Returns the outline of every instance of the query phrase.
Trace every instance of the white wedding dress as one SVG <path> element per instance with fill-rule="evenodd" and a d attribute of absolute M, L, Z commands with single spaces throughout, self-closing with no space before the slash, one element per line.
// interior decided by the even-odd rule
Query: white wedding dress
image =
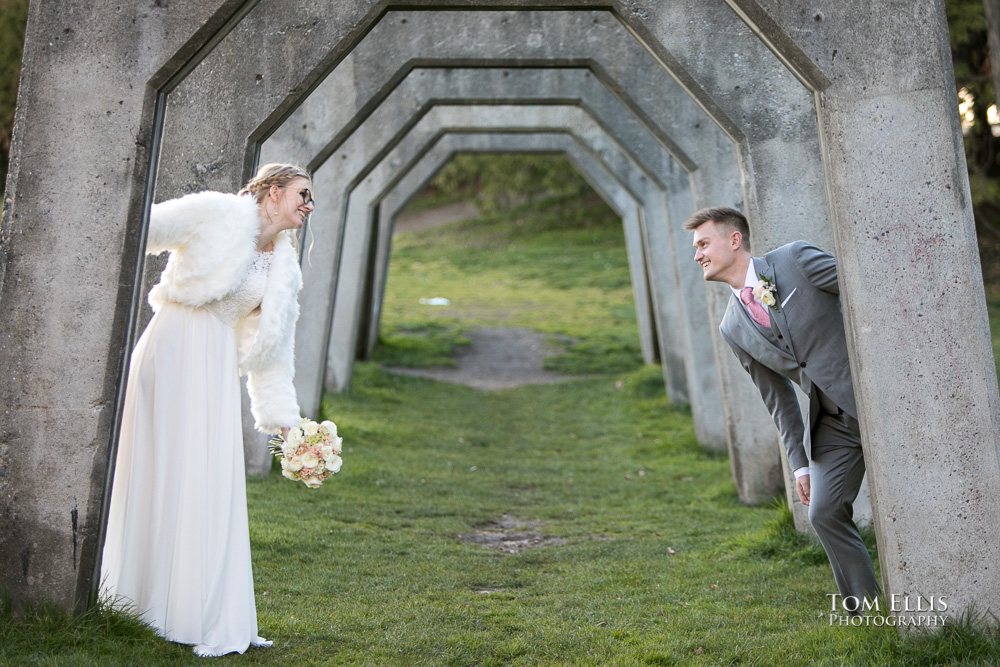
<path fill-rule="evenodd" d="M 249 645 L 270 645 L 258 636 L 250 552 L 235 323 L 260 305 L 272 254 L 259 252 L 237 290 L 201 309 L 168 302 L 153 317 L 132 352 L 111 497 L 102 566 L 102 592 L 106 597 L 126 603 L 167 640 L 193 645 L 197 654 L 207 656 L 245 651 Z"/>

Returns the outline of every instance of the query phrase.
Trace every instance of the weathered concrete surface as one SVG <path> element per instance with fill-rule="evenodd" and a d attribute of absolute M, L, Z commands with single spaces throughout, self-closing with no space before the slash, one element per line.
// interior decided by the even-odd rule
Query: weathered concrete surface
<path fill-rule="evenodd" d="M 327 390 L 340 391 L 349 385 L 360 325 L 360 309 L 367 265 L 369 239 L 372 231 L 370 202 L 380 198 L 401 175 L 401 167 L 408 168 L 445 129 L 451 128 L 466 131 L 497 129 L 528 131 L 550 129 L 571 132 L 583 138 L 591 150 L 602 159 L 633 197 L 642 197 L 647 211 L 659 212 L 657 219 L 662 220 L 662 191 L 645 192 L 649 181 L 594 120 L 577 106 L 434 106 L 398 141 L 390 152 L 366 174 L 356 190 L 351 192 L 344 221 L 345 237 L 341 277 L 337 285 L 337 295 L 327 360 Z M 640 330 L 652 331 L 649 319 L 642 245 L 638 216 L 625 215 L 624 220 Z M 671 257 L 651 257 L 652 262 L 670 263 Z M 362 144 L 367 143 L 368 136 L 361 133 Z M 658 329 L 666 326 L 661 320 Z"/>
<path fill-rule="evenodd" d="M 0 504 L 0 587 L 19 608 L 27 600 L 45 601 L 63 609 L 84 608 L 95 583 L 108 455 L 115 423 L 116 398 L 127 336 L 150 138 L 148 115 L 154 95 L 146 82 L 167 77 L 208 35 L 194 36 L 206 23 L 214 31 L 235 2 L 178 0 L 165 6 L 146 0 L 123 13 L 118 2 L 71 3 L 35 0 L 30 5 L 20 91 L 2 221 L 0 267 Z"/>
<path fill-rule="evenodd" d="M 889 594 L 948 596 L 948 613 L 959 614 L 973 604 L 980 611 L 1000 609 L 1000 465 L 998 461 L 1000 406 L 958 116 L 943 1 L 925 3 L 849 2 L 816 16 L 773 2 L 763 3 L 782 33 L 796 35 L 798 43 L 832 83 L 819 94 L 825 162 L 853 374 L 860 412 L 882 573 Z"/>
<path fill-rule="evenodd" d="M 377 248 L 375 252 L 376 265 L 372 273 L 373 282 L 369 303 L 362 304 L 362 309 L 370 313 L 367 330 L 361 332 L 366 357 L 370 354 L 377 340 L 395 220 L 400 210 L 433 176 L 446 163 L 458 152 L 519 153 L 559 153 L 565 155 L 583 177 L 622 220 L 625 228 L 634 227 L 636 240 L 640 238 L 640 205 L 618 180 L 578 139 L 567 133 L 505 133 L 493 132 L 478 134 L 463 132 L 459 134 L 446 134 L 439 139 L 404 171 L 393 175 L 394 184 L 388 188 L 383 185 L 384 196 L 380 201 L 369 204 L 377 207 Z M 634 270 L 630 263 L 630 273 Z"/>
<path fill-rule="evenodd" d="M 888 591 L 951 595 L 949 610 L 1000 608 L 997 561 L 998 403 L 997 394 L 948 57 L 943 4 L 848 0 L 818 14 L 805 2 L 728 0 L 748 17 L 749 30 L 721 0 L 686 0 L 674 3 L 608 3 L 738 143 L 747 206 L 760 250 L 801 235 L 823 244 L 824 220 L 834 220 L 834 247 L 840 260 L 846 319 L 875 497 L 877 529 Z M 69 606 L 89 577 L 74 574 L 69 498 L 76 498 L 79 572 L 93 556 L 94 502 L 103 496 L 103 469 L 115 421 L 92 408 L 110 408 L 123 348 L 128 347 L 128 294 L 150 137 L 151 100 L 146 84 L 161 85 L 193 49 L 181 48 L 196 20 L 237 3 L 147 3 L 124 15 L 109 3 L 38 0 L 30 7 L 27 88 L 33 95 L 21 106 L 5 214 L 0 363 L 14 381 L 3 395 L 4 522 L 17 518 L 22 531 L 0 543 L 0 558 L 23 565 L 11 590 L 14 599 L 48 598 Z M 235 188 L 244 176 L 254 144 L 279 124 L 285 113 L 380 19 L 387 2 L 341 0 L 336 13 L 317 0 L 259 3 L 169 97 L 166 170 L 161 195 L 166 197 L 190 187 Z M 68 448 L 78 456 L 50 479 L 25 481 L 52 442 L 65 462 Z M 512 31 L 536 42 L 558 44 L 562 35 L 515 23 Z M 124 48 L 94 48 L 112 34 Z M 957 288 L 941 299 L 941 275 Z M 66 17 L 77 19 L 73 33 L 63 33 Z M 96 126 L 102 131 L 83 138 L 77 130 Z M 901 324 L 914 336 L 899 346 Z M 524 57 L 517 40 L 507 59 Z M 85 321 L 65 325 L 78 309 Z M 757 32 L 783 57 L 764 49 Z M 782 65 L 793 67 L 801 87 Z M 832 214 L 822 198 L 829 191 Z"/>

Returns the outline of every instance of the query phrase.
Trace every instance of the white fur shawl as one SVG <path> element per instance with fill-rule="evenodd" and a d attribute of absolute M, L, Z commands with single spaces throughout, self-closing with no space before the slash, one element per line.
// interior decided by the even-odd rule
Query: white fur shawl
<path fill-rule="evenodd" d="M 258 206 L 251 197 L 214 192 L 200 192 L 154 205 L 151 210 L 146 252 L 154 255 L 169 249 L 170 256 L 159 283 L 149 293 L 149 302 L 155 311 L 167 301 L 198 307 L 224 296 L 238 287 L 254 258 L 259 230 Z M 292 379 L 294 374 L 294 330 L 299 311 L 297 297 L 302 281 L 297 255 L 288 232 L 281 232 L 275 240 L 272 261 L 260 308 L 237 324 L 236 329 L 241 374 L 248 374 L 247 386 L 256 428 L 266 433 L 277 433 L 282 426 L 297 426 L 300 416 Z"/>

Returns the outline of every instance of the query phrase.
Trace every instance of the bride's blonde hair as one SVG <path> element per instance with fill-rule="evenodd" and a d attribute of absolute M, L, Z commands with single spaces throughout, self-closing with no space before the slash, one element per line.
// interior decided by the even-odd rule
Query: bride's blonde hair
<path fill-rule="evenodd" d="M 311 182 L 311 177 L 305 169 L 293 164 L 270 163 L 260 166 L 257 173 L 237 194 L 253 196 L 258 204 L 261 204 L 272 186 L 283 187 L 297 178 L 305 178 Z M 298 236 L 293 232 L 289 232 L 294 246 L 298 253 Z M 309 233 L 312 234 L 311 224 Z"/>
<path fill-rule="evenodd" d="M 259 203 L 263 200 L 272 185 L 283 187 L 296 178 L 304 178 L 311 181 L 311 176 L 301 167 L 291 164 L 270 163 L 261 166 L 256 174 L 238 193 L 239 195 L 250 194 Z"/>

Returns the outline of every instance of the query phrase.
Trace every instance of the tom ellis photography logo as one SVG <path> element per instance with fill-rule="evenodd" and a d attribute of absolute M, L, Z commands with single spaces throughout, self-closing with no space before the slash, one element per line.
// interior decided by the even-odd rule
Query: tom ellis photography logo
<path fill-rule="evenodd" d="M 864 625 L 891 626 L 939 627 L 945 624 L 946 618 L 943 614 L 948 608 L 946 596 L 931 597 L 903 595 L 893 595 L 887 598 L 868 599 L 836 594 L 826 594 L 830 601 L 829 626 L 838 625 L 860 626 Z"/>

